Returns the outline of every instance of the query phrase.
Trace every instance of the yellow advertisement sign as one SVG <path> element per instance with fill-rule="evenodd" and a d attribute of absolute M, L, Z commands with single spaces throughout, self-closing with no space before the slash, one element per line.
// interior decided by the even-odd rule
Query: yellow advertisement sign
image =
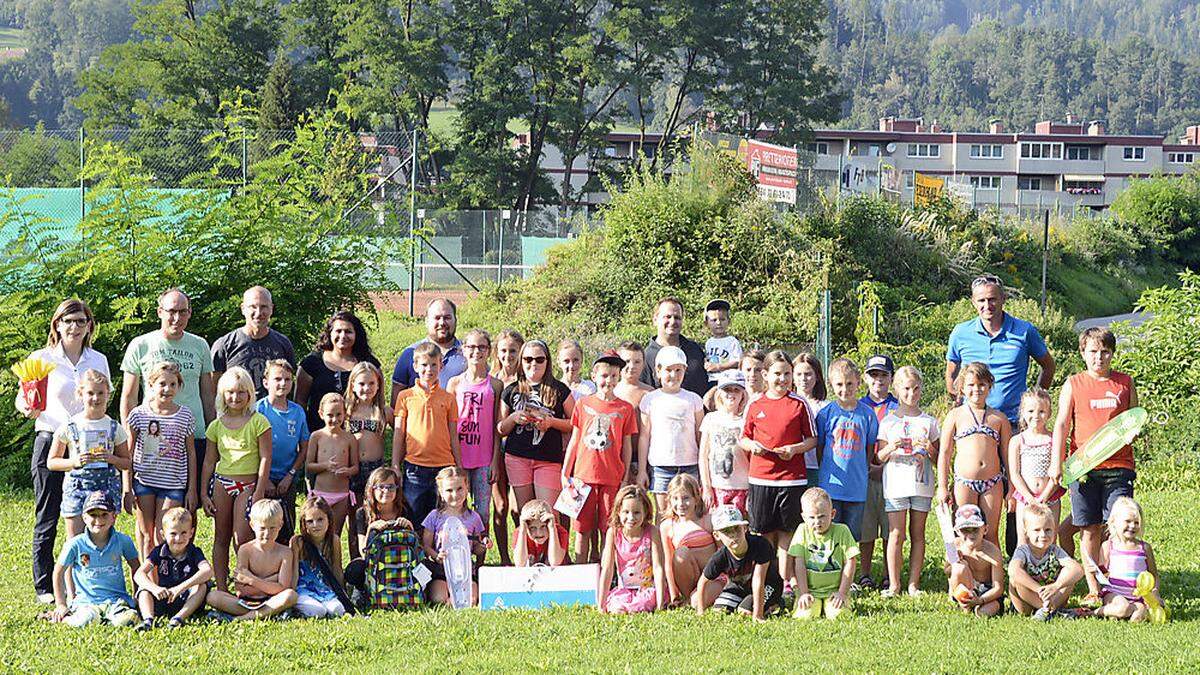
<path fill-rule="evenodd" d="M 913 202 L 914 206 L 924 206 L 929 205 L 943 196 L 945 189 L 945 179 L 926 175 L 919 173 L 914 173 L 914 195 Z"/>

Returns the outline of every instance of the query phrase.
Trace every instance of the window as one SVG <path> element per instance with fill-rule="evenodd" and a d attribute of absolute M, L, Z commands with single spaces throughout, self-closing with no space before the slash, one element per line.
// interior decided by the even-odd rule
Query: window
<path fill-rule="evenodd" d="M 858 143 L 851 146 L 851 155 L 856 156 L 879 157 L 882 152 L 882 148 L 880 144 L 874 143 L 868 144 Z"/>
<path fill-rule="evenodd" d="M 1021 142 L 1021 157 L 1024 159 L 1062 159 L 1062 143 L 1039 142 Z"/>
<path fill-rule="evenodd" d="M 998 159 L 1003 157 L 1003 146 L 999 144 L 972 144 L 970 147 L 970 157 L 978 159 Z"/>
<path fill-rule="evenodd" d="M 1123 159 L 1130 161 L 1143 161 L 1145 158 L 1144 147 L 1136 146 L 1138 147 L 1127 147 L 1123 148 Z"/>
<path fill-rule="evenodd" d="M 904 185 L 906 189 L 913 189 L 914 187 L 915 174 L 911 171 L 904 172 Z"/>
<path fill-rule="evenodd" d="M 1040 191 L 1042 188 L 1042 179 L 1039 177 L 1018 177 L 1018 190 L 1027 191 Z"/>
<path fill-rule="evenodd" d="M 1069 145 L 1065 147 L 1066 159 L 1071 160 L 1100 160 L 1100 146 L 1078 145 Z"/>
<path fill-rule="evenodd" d="M 975 188 L 981 190 L 996 190 L 1000 189 L 1001 183 L 1001 176 L 970 176 L 970 184 Z"/>
<path fill-rule="evenodd" d="M 1063 192 L 1080 195 L 1097 194 L 1101 194 L 1103 190 L 1103 183 L 1098 181 L 1078 180 L 1063 180 Z"/>
<path fill-rule="evenodd" d="M 940 145 L 935 144 L 917 143 L 910 143 L 907 147 L 907 157 L 929 157 L 933 158 L 940 157 Z"/>
<path fill-rule="evenodd" d="M 807 144 L 806 148 L 808 151 L 818 155 L 829 155 L 829 146 L 828 142 L 813 142 Z"/>
<path fill-rule="evenodd" d="M 1195 156 L 1193 152 L 1175 152 L 1168 154 L 1168 162 L 1174 164 L 1192 164 L 1195 160 Z"/>

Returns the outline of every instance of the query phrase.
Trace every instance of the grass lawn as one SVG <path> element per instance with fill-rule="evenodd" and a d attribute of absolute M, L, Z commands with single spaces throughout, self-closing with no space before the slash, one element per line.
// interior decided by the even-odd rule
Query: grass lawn
<path fill-rule="evenodd" d="M 1091 671 L 1184 672 L 1200 667 L 1200 558 L 1200 487 L 1178 488 L 1169 477 L 1147 467 L 1139 494 L 1148 516 L 1148 537 L 1156 547 L 1173 621 L 1165 626 L 1135 625 L 1094 620 L 1041 624 L 1015 616 L 980 621 L 958 614 L 943 594 L 939 536 L 933 518 L 928 533 L 933 559 L 926 566 L 922 585 L 930 592 L 922 598 L 884 601 L 876 593 L 858 599 L 855 616 L 839 623 L 805 623 L 779 618 L 758 625 L 744 618 L 679 611 L 631 617 L 608 617 L 587 609 L 494 612 L 433 610 L 405 614 L 387 613 L 329 621 L 298 620 L 247 625 L 197 624 L 172 632 L 162 628 L 146 635 L 108 627 L 75 630 L 38 620 L 29 580 L 29 547 L 33 502 L 30 492 L 0 493 L 0 516 L 7 525 L 0 537 L 0 592 L 6 600 L 0 611 L 0 669 L 18 671 L 81 670 L 138 671 L 190 668 L 203 671 L 362 670 L 374 667 L 436 668 L 457 671 L 604 670 L 776 670 L 810 668 L 821 671 Z M 207 550 L 211 539 L 211 521 L 202 518 L 198 544 Z M 132 520 L 122 515 L 117 528 L 129 533 Z"/>
<path fill-rule="evenodd" d="M 12 27 L 0 27 L 0 49 L 15 48 L 21 48 L 26 47 L 25 35 L 23 29 Z"/>

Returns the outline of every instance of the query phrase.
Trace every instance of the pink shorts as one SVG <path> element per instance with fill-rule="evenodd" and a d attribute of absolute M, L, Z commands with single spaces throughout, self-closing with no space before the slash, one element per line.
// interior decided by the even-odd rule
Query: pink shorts
<path fill-rule="evenodd" d="M 606 599 L 606 609 L 609 613 L 624 614 L 646 612 L 652 612 L 657 608 L 656 590 L 653 586 L 648 588 L 616 588 L 610 591 Z"/>
<path fill-rule="evenodd" d="M 562 469 L 561 463 L 542 461 L 525 458 L 505 453 L 505 464 L 509 485 L 513 487 L 524 487 L 532 484 L 540 487 L 554 489 L 561 489 L 562 485 L 561 475 Z"/>
<path fill-rule="evenodd" d="M 748 490 L 742 490 L 714 488 L 716 500 L 719 505 L 732 505 L 738 508 L 743 515 L 746 515 L 746 510 Z"/>

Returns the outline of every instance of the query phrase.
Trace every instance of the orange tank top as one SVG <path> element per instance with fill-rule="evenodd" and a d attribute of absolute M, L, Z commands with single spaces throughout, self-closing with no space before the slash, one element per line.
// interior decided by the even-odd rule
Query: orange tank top
<path fill-rule="evenodd" d="M 1130 408 L 1130 395 L 1132 388 L 1132 378 L 1127 374 L 1111 371 L 1107 380 L 1096 379 L 1085 372 L 1076 374 L 1070 378 L 1074 416 L 1070 438 L 1072 454 L 1082 447 L 1104 424 Z M 1127 444 L 1099 465 L 1097 469 L 1135 469 L 1132 447 Z"/>

